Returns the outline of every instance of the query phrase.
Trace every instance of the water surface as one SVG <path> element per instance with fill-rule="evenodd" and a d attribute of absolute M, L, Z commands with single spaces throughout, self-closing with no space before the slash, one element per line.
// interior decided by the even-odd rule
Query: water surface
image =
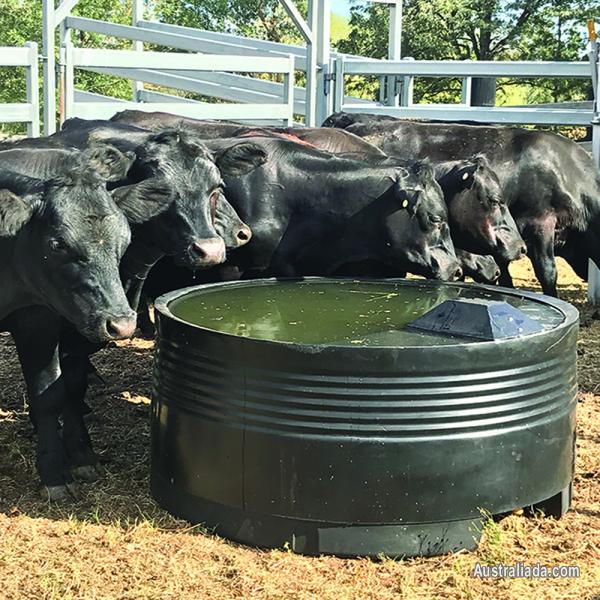
<path fill-rule="evenodd" d="M 194 324 L 225 333 L 251 338 L 298 343 L 350 346 L 401 346 L 477 343 L 476 340 L 420 333 L 404 329 L 406 325 L 446 300 L 458 297 L 505 301 L 520 309 L 548 329 L 557 326 L 563 319 L 562 313 L 554 308 L 535 301 L 494 292 L 490 293 L 476 288 L 464 288 L 442 285 L 432 286 L 413 281 L 408 285 L 395 282 L 341 280 L 326 282 L 308 281 L 256 283 L 248 282 L 192 292 L 169 303 L 169 308 L 176 317 Z"/>

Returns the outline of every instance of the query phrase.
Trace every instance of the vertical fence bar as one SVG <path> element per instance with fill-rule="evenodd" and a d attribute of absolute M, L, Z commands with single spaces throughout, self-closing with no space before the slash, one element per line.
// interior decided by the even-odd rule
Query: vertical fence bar
<path fill-rule="evenodd" d="M 26 82 L 27 103 L 31 105 L 32 115 L 31 120 L 27 125 L 27 132 L 29 137 L 39 137 L 40 133 L 40 116 L 39 93 L 39 80 L 38 57 L 38 45 L 34 42 L 26 42 L 25 47 L 29 48 L 29 66 L 27 67 Z"/>
<path fill-rule="evenodd" d="M 343 108 L 345 94 L 344 65 L 344 58 L 341 56 L 336 59 L 335 64 L 334 100 L 333 111 L 336 112 L 341 112 Z"/>
<path fill-rule="evenodd" d="M 467 106 L 471 106 L 472 77 L 467 77 L 462 79 L 461 94 L 461 103 Z"/>
<path fill-rule="evenodd" d="M 144 19 L 144 0 L 133 0 L 132 13 L 132 24 L 134 27 L 138 27 L 138 22 Z M 133 81 L 132 86 L 133 102 L 140 102 L 140 94 L 144 89 L 144 82 L 138 81 Z M 134 41 L 131 48 L 135 51 L 144 51 L 144 44 L 140 41 Z"/>
<path fill-rule="evenodd" d="M 388 50 L 388 59 L 396 61 L 401 59 L 401 43 L 402 33 L 403 11 L 402 0 L 396 0 L 396 3 L 390 5 L 389 27 Z M 394 76 L 387 76 L 386 104 L 389 106 L 398 106 L 400 99 L 398 89 L 397 78 Z"/>
<path fill-rule="evenodd" d="M 54 16 L 54 0 L 43 0 L 42 13 L 42 45 L 43 51 L 43 86 L 44 108 L 44 134 L 49 135 L 56 131 L 56 108 L 55 39 Z"/>
<path fill-rule="evenodd" d="M 59 91 L 59 124 L 62 125 L 67 117 L 65 115 L 65 70 L 66 68 L 63 54 L 61 54 L 58 67 Z M 59 32 L 59 48 L 73 47 L 71 39 L 71 30 L 65 26 L 64 21 L 60 23 Z"/>
<path fill-rule="evenodd" d="M 73 46 L 69 39 L 67 43 L 61 47 L 61 61 L 64 65 L 64 118 L 67 119 L 76 116 L 74 108 L 74 81 Z"/>
<path fill-rule="evenodd" d="M 589 48 L 590 50 L 588 54 L 591 70 L 591 76 L 594 93 L 592 127 L 592 154 L 597 167 L 600 167 L 600 112 L 599 108 L 600 98 L 600 64 L 598 61 L 598 48 L 599 44 L 595 32 L 595 26 L 592 21 L 588 21 L 588 29 L 590 33 Z M 596 305 L 600 303 L 600 271 L 594 261 L 588 259 L 588 300 L 591 304 Z"/>
<path fill-rule="evenodd" d="M 331 112 L 331 94 L 328 94 L 328 79 L 330 64 L 330 0 L 315 0 L 315 7 L 317 10 L 317 69 L 316 85 L 317 89 L 316 96 L 317 100 L 316 113 L 316 125 L 320 126 L 325 119 Z"/>
<path fill-rule="evenodd" d="M 289 55 L 289 68 L 288 72 L 284 74 L 283 103 L 288 105 L 288 116 L 286 120 L 286 125 L 289 127 L 293 126 L 294 122 L 294 95 L 295 73 L 295 66 L 294 55 Z"/>
<path fill-rule="evenodd" d="M 318 40 L 318 19 L 319 13 L 316 5 L 318 0 L 309 0 L 308 7 L 308 22 L 311 32 L 311 40 L 307 45 L 306 81 L 305 96 L 305 124 L 309 127 L 313 127 L 317 126 L 316 114 L 317 96 Z"/>

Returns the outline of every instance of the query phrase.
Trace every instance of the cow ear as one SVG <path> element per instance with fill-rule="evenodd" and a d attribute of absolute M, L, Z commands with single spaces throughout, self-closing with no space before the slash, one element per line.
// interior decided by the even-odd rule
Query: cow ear
<path fill-rule="evenodd" d="M 397 180 L 394 187 L 394 196 L 401 208 L 406 210 L 409 214 L 414 216 L 417 211 L 421 196 L 422 188 L 416 187 L 407 188 L 402 186 L 401 180 Z"/>
<path fill-rule="evenodd" d="M 216 154 L 215 162 L 219 169 L 224 175 L 239 176 L 247 174 L 267 161 L 267 154 L 265 150 L 257 144 L 250 142 L 243 142 L 229 147 Z"/>
<path fill-rule="evenodd" d="M 83 161 L 85 165 L 98 173 L 108 181 L 118 181 L 124 178 L 132 165 L 136 154 L 131 153 L 127 156 L 111 144 L 101 143 L 95 143 L 84 151 Z"/>
<path fill-rule="evenodd" d="M 6 189 L 0 189 L 0 237 L 16 235 L 21 228 L 32 218 L 34 207 L 21 197 Z"/>
<path fill-rule="evenodd" d="M 479 166 L 477 163 L 469 163 L 461 167 L 456 168 L 454 175 L 455 180 L 457 184 L 458 190 L 471 189 L 474 183 L 475 178 L 475 174 Z"/>
<path fill-rule="evenodd" d="M 172 198 L 172 190 L 167 184 L 158 178 L 150 178 L 136 184 L 120 187 L 115 189 L 111 192 L 113 199 L 130 224 L 140 224 L 150 220 L 165 211 L 171 202 Z"/>

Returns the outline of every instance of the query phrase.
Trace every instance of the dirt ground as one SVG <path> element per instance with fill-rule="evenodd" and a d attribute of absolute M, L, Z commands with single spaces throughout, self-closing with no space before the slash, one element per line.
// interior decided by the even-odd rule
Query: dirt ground
<path fill-rule="evenodd" d="M 149 407 L 151 388 L 152 343 L 138 339 L 109 348 L 96 355 L 93 361 L 105 382 L 97 381 L 92 386 L 88 397 L 97 417 L 90 430 L 106 471 L 103 480 L 83 487 L 81 501 L 57 507 L 40 499 L 34 465 L 34 440 L 26 413 L 26 396 L 11 337 L 0 334 L 0 600 L 44 599 L 224 599 L 229 598 L 300 599 L 489 599 L 600 599 L 600 312 L 585 305 L 585 286 L 564 263 L 560 263 L 560 296 L 574 303 L 581 311 L 579 354 L 578 452 L 573 509 L 560 520 L 514 515 L 487 525 L 478 550 L 425 559 L 377 560 L 303 557 L 284 550 L 262 551 L 235 545 L 170 516 L 156 505 L 148 494 Z M 476 579 L 470 574 L 476 563 L 579 565 L 582 575 L 575 579 Z M 523 260 L 511 269 L 519 287 L 536 287 L 529 263 Z"/>

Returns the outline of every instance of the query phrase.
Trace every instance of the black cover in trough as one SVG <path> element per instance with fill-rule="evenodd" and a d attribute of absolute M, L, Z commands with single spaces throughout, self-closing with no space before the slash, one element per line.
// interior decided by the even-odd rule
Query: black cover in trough
<path fill-rule="evenodd" d="M 490 341 L 521 336 L 541 332 L 542 326 L 518 309 L 503 301 L 489 301 L 477 299 L 461 299 L 447 300 L 407 325 L 408 328 L 426 332 L 458 336 Z"/>

